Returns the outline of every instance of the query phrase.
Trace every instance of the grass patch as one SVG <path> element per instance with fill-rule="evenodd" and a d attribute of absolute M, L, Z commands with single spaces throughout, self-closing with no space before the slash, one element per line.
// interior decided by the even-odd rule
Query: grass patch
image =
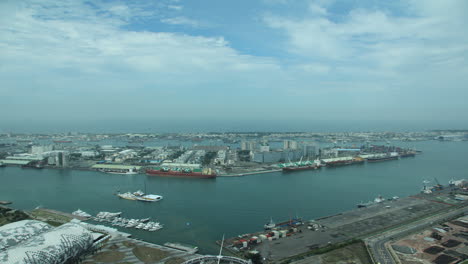
<path fill-rule="evenodd" d="M 97 262 L 111 263 L 115 263 L 118 261 L 122 260 L 125 256 L 125 254 L 121 252 L 115 251 L 107 251 L 105 252 L 101 252 L 94 255 L 93 259 Z"/>
<path fill-rule="evenodd" d="M 132 248 L 136 246 L 135 244 L 129 241 L 123 241 L 122 243 L 125 247 Z"/>
<path fill-rule="evenodd" d="M 43 210 L 39 209 L 36 209 L 30 212 L 30 214 L 35 218 L 39 220 L 41 220 L 52 223 L 66 223 L 70 221 L 71 221 L 72 218 L 62 215 L 57 214 Z"/>
<path fill-rule="evenodd" d="M 322 264 L 348 263 L 352 263 L 371 264 L 372 262 L 367 252 L 365 245 L 361 241 L 356 243 L 352 244 L 339 249 L 334 250 L 323 255 L 322 258 Z"/>
<path fill-rule="evenodd" d="M 145 263 L 150 263 L 159 261 L 169 256 L 170 255 L 169 253 L 159 249 L 142 246 L 136 246 L 132 251 L 135 256 L 141 261 Z"/>
<path fill-rule="evenodd" d="M 351 240 L 340 243 L 331 245 L 321 248 L 314 249 L 305 253 L 297 255 L 287 259 L 281 261 L 282 264 L 293 263 L 293 262 L 305 259 L 311 256 L 325 254 L 321 259 L 324 259 L 324 263 L 340 263 L 340 261 L 344 261 L 341 263 L 351 263 L 346 259 L 350 258 L 357 259 L 362 259 L 362 264 L 371 264 L 372 262 L 370 257 L 364 244 L 361 240 Z"/>

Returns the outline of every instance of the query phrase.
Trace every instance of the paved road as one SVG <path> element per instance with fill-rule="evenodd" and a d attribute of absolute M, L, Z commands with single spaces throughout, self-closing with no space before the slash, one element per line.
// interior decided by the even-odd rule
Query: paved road
<path fill-rule="evenodd" d="M 376 263 L 385 264 L 394 264 L 396 263 L 388 249 L 386 248 L 385 244 L 389 241 L 393 239 L 406 236 L 417 231 L 418 230 L 425 229 L 436 224 L 452 218 L 458 215 L 468 213 L 468 205 L 464 205 L 463 207 L 450 210 L 450 211 L 439 214 L 420 220 L 414 222 L 407 225 L 390 230 L 375 236 L 369 237 L 364 240 L 372 254 Z"/>

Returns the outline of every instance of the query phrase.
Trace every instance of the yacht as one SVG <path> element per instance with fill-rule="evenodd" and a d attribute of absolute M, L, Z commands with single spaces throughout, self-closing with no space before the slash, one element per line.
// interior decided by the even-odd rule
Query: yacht
<path fill-rule="evenodd" d="M 136 197 L 137 200 L 147 202 L 154 202 L 159 201 L 163 199 L 163 196 L 151 194 L 147 194 L 149 195 L 145 195 L 138 197 Z"/>
<path fill-rule="evenodd" d="M 79 209 L 77 210 L 73 212 L 72 211 L 72 215 L 84 217 L 88 218 L 92 216 L 91 215 Z"/>

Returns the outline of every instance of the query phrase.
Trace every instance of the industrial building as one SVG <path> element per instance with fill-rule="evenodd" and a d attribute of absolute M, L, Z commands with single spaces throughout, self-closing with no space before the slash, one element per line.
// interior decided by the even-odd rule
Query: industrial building
<path fill-rule="evenodd" d="M 255 141 L 242 141 L 241 144 L 241 150 L 248 150 L 253 151 L 257 149 L 257 142 Z"/>
<path fill-rule="evenodd" d="M 298 145 L 297 141 L 291 140 L 284 140 L 283 145 L 283 149 L 285 150 L 290 149 L 294 149 L 292 150 L 298 149 Z"/>
<path fill-rule="evenodd" d="M 268 151 L 251 151 L 251 159 L 253 162 L 262 163 L 274 163 L 282 161 L 289 161 L 289 160 L 293 161 L 298 160 L 302 157 L 303 157 L 303 151 L 301 150 L 294 150 L 288 149 L 290 150 L 283 150 L 285 151 L 280 150 Z"/>

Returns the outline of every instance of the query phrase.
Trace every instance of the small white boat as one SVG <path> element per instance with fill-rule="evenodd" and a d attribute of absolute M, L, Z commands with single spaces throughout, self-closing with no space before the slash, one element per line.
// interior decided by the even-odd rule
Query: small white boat
<path fill-rule="evenodd" d="M 271 218 L 269 223 L 268 223 L 264 225 L 264 229 L 268 230 L 273 228 L 277 226 L 276 225 L 273 221 L 272 218 Z"/>
<path fill-rule="evenodd" d="M 380 194 L 378 197 L 374 199 L 375 204 L 376 203 L 380 203 L 385 201 L 385 200 Z"/>
<path fill-rule="evenodd" d="M 96 217 L 105 221 L 111 221 L 115 218 L 121 215 L 121 212 L 112 213 L 110 212 L 99 212 L 96 216 Z"/>
<path fill-rule="evenodd" d="M 151 194 L 147 194 L 149 195 L 144 195 L 140 197 L 136 197 L 136 198 L 138 201 L 153 202 L 159 201 L 163 199 L 163 196 Z"/>
<path fill-rule="evenodd" d="M 73 212 L 72 211 L 72 215 L 84 217 L 88 218 L 92 216 L 91 215 L 79 209 L 77 210 Z"/>

